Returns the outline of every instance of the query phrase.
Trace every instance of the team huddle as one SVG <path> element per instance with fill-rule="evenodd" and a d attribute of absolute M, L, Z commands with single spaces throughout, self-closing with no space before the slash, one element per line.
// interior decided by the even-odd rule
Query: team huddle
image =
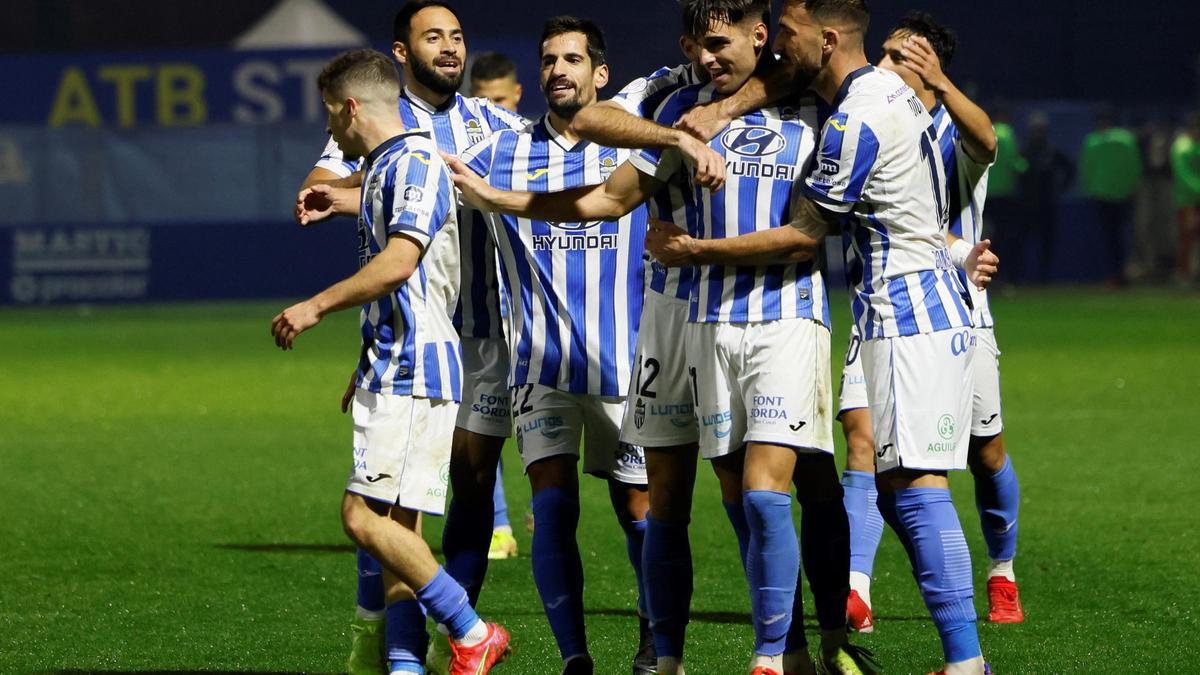
<path fill-rule="evenodd" d="M 605 38 L 595 22 L 567 15 L 546 20 L 538 46 L 547 113 L 532 123 L 484 98 L 459 95 L 466 55 L 463 33 L 451 6 L 437 0 L 409 0 L 395 17 L 393 59 L 368 49 L 333 58 L 318 79 L 332 138 L 297 198 L 296 216 L 303 225 L 339 213 L 357 216 L 359 272 L 275 316 L 271 332 L 284 350 L 329 312 L 361 305 L 362 352 L 342 404 L 353 416 L 353 466 L 341 504 L 344 529 L 361 551 L 350 672 L 486 673 L 509 655 L 509 633 L 477 614 L 493 532 L 493 491 L 502 446 L 513 433 L 532 490 L 534 580 L 566 674 L 594 672 L 585 627 L 578 468 L 606 482 L 638 592 L 639 631 L 632 673 L 683 674 L 693 575 L 689 528 L 699 457 L 714 470 L 747 580 L 754 636 L 750 674 L 871 673 L 880 667 L 848 634 L 874 630 L 869 582 L 884 521 L 899 536 L 943 647 L 942 673 L 987 673 L 976 625 L 970 553 L 950 495 L 947 471 L 971 468 L 988 556 L 989 621 L 1023 621 L 1014 573 L 1018 487 L 1003 445 L 996 344 L 985 289 L 999 262 L 981 233 L 988 167 L 996 156 L 991 120 L 943 74 L 955 50 L 954 36 L 927 15 L 914 12 L 889 33 L 876 67 L 863 51 L 869 15 L 865 0 L 785 0 L 772 42 L 767 0 L 681 0 L 683 65 L 663 68 L 599 101 L 608 73 Z M 823 241 L 841 234 L 853 323 L 837 408 L 831 380 L 831 324 Z M 421 514 L 446 515 L 440 566 L 420 535 Z M 803 625 L 802 563 L 821 630 L 811 653 Z M 840 480 L 834 458 L 834 419 L 847 437 L 848 463 Z M 799 537 L 792 518 L 792 489 L 801 508 Z"/>

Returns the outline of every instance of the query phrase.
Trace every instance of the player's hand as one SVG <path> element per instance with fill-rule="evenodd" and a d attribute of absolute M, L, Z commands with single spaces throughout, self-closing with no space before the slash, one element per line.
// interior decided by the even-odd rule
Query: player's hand
<path fill-rule="evenodd" d="M 481 177 L 473 171 L 459 157 L 442 151 L 441 155 L 451 172 L 450 176 L 454 184 L 460 191 L 464 199 L 480 209 L 487 211 L 495 211 L 490 195 L 493 188 Z"/>
<path fill-rule="evenodd" d="M 943 70 L 939 58 L 926 38 L 922 36 L 910 36 L 904 40 L 901 49 L 903 59 L 899 65 L 915 73 L 927 87 L 940 94 L 945 91 L 948 79 Z"/>
<path fill-rule="evenodd" d="M 351 374 L 351 375 L 348 385 L 341 399 L 341 411 L 346 414 L 349 411 L 350 405 L 354 398 L 356 388 L 357 370 Z"/>
<path fill-rule="evenodd" d="M 668 267 L 679 267 L 693 264 L 696 242 L 686 231 L 669 222 L 652 219 L 649 222 L 649 229 L 645 238 L 645 247 L 659 262 Z"/>
<path fill-rule="evenodd" d="M 991 240 L 983 240 L 975 245 L 966 260 L 964 265 L 969 281 L 980 290 L 986 290 L 994 275 L 998 272 L 999 258 L 995 253 L 990 250 Z"/>
<path fill-rule="evenodd" d="M 681 134 L 679 149 L 690 165 L 694 167 L 696 183 L 701 187 L 715 192 L 722 188 L 726 180 L 724 158 L 704 142 L 686 134 Z"/>
<path fill-rule="evenodd" d="M 272 319 L 272 334 L 278 347 L 285 350 L 289 350 L 293 348 L 294 341 L 298 335 L 319 323 L 321 315 L 314 303 L 309 300 L 294 305 L 284 310 Z"/>
<path fill-rule="evenodd" d="M 714 137 L 732 121 L 732 117 L 725 112 L 720 101 L 694 106 L 675 123 L 675 127 L 706 143 Z"/>
<path fill-rule="evenodd" d="M 344 206 L 339 204 L 341 194 L 344 190 L 324 184 L 316 184 L 298 192 L 294 213 L 297 221 L 301 226 L 307 226 L 325 219 L 334 214 L 339 213 Z"/>

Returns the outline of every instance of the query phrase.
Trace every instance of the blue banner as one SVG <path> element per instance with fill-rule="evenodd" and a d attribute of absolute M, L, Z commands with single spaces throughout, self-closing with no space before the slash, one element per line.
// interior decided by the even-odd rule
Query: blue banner
<path fill-rule="evenodd" d="M 8 91 L 21 92 L 21 104 L 0 107 L 0 124 L 26 124 L 52 127 L 103 127 L 121 129 L 140 127 L 192 127 L 210 124 L 262 124 L 284 122 L 321 122 L 325 116 L 315 80 L 324 64 L 338 49 L 238 51 L 221 49 L 132 53 L 48 54 L 0 57 L 0 70 L 9 77 Z"/>

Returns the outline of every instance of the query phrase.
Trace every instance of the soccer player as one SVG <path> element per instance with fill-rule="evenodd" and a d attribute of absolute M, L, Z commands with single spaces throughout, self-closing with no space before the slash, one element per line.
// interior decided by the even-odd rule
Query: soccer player
<path fill-rule="evenodd" d="M 481 214 L 465 205 L 460 206 L 461 292 L 453 323 L 463 339 L 463 404 L 459 409 L 450 464 L 450 481 L 455 496 L 448 509 L 442 544 L 448 572 L 467 589 L 473 606 L 477 601 L 486 572 L 493 527 L 494 503 L 488 497 L 493 494 L 497 465 L 505 439 L 511 434 L 510 405 L 507 384 L 507 352 L 501 336 L 493 246 Z M 402 66 L 406 86 L 397 99 L 399 112 L 408 128 L 429 131 L 440 150 L 456 154 L 500 129 L 523 128 L 526 120 L 485 100 L 459 96 L 466 54 L 464 35 L 456 15 L 447 3 L 437 0 L 411 0 L 400 7 L 393 22 L 393 57 Z M 359 605 L 352 627 L 353 642 L 348 670 L 379 671 L 379 634 L 385 630 L 382 619 L 387 613 L 387 635 L 394 638 L 415 630 L 426 621 L 412 605 L 387 606 L 376 563 L 359 554 Z M 296 206 L 302 225 L 336 212 L 358 214 L 358 204 L 350 190 L 335 187 L 361 183 L 356 160 L 332 139 L 307 179 Z"/>
<path fill-rule="evenodd" d="M 523 89 L 517 79 L 515 64 L 507 57 L 500 53 L 490 52 L 477 57 L 471 68 L 471 93 L 473 97 L 486 98 L 494 104 L 516 114 Z M 518 555 L 518 545 L 512 531 L 502 478 L 503 463 L 498 461 L 496 481 L 493 496 L 494 510 L 493 533 L 487 557 L 493 560 L 513 558 Z M 529 518 L 532 525 L 532 514 Z"/>
<path fill-rule="evenodd" d="M 485 98 L 494 104 L 514 113 L 518 113 L 518 107 L 522 94 L 522 86 L 518 80 L 515 65 L 507 56 L 493 51 L 476 57 L 471 69 L 471 96 Z"/>
<path fill-rule="evenodd" d="M 946 471 L 965 468 L 967 444 L 965 421 L 971 410 L 973 336 L 967 294 L 955 266 L 967 267 L 974 283 L 993 269 L 986 243 L 947 248 L 944 171 L 930 116 L 914 91 L 893 73 L 869 66 L 862 45 L 870 15 L 863 0 L 786 0 L 775 49 L 798 75 L 816 69 L 811 88 L 833 108 L 823 128 L 814 170 L 805 180 L 805 197 L 798 203 L 792 227 L 724 240 L 694 239 L 681 234 L 650 249 L 661 259 L 673 250 L 681 263 L 721 260 L 721 256 L 763 254 L 804 246 L 815 250 L 831 227 L 845 222 L 850 243 L 851 311 L 863 339 L 861 348 L 873 427 L 880 510 L 908 550 L 918 584 L 941 638 L 947 673 L 982 673 L 986 670 L 975 625 L 969 553 L 948 489 Z"/>
<path fill-rule="evenodd" d="M 885 39 L 879 67 L 897 73 L 918 95 L 923 105 L 931 112 L 945 169 L 947 198 L 950 205 L 950 232 L 972 245 L 981 240 L 988 170 L 996 155 L 996 139 L 989 116 L 960 91 L 946 75 L 957 45 L 954 34 L 925 12 L 910 12 Z M 1016 546 L 1019 485 L 1003 441 L 997 350 L 987 292 L 969 283 L 977 348 L 973 362 L 975 376 L 967 462 L 975 481 L 976 501 L 990 561 L 987 572 L 989 622 L 1014 623 L 1024 621 L 1013 569 Z M 845 481 L 847 511 L 851 513 L 852 593 L 846 613 L 851 626 L 861 630 L 873 627 L 870 600 L 871 570 L 883 523 L 874 502 L 873 452 L 869 441 L 871 430 L 860 358 L 854 335 L 843 376 L 841 409 L 849 448 Z"/>
<path fill-rule="evenodd" d="M 458 226 L 451 182 L 435 145 L 426 133 L 407 130 L 394 104 L 401 87 L 392 61 L 378 51 L 362 50 L 340 54 L 324 68 L 318 79 L 332 137 L 347 154 L 364 157 L 359 236 L 359 272 L 311 298 L 286 309 L 273 319 L 272 333 L 279 348 L 293 349 L 295 339 L 331 312 L 361 305 L 363 345 L 355 378 L 353 466 L 342 503 L 342 523 L 350 539 L 381 563 L 395 595 L 448 628 L 452 648 L 451 673 L 483 673 L 506 657 L 509 636 L 502 627 L 481 621 L 469 602 L 466 591 L 439 566 L 415 529 L 420 512 L 440 515 L 444 509 L 442 468 L 448 461 L 461 387 L 460 346 L 452 321 L 459 280 Z M 393 672 L 421 672 L 426 637 L 423 624 L 390 654 Z"/>
<path fill-rule="evenodd" d="M 642 259 L 647 214 L 642 208 L 618 220 L 543 220 L 505 216 L 492 218 L 505 300 L 510 373 L 518 445 L 532 489 L 535 520 L 532 549 L 534 579 L 567 673 L 593 673 L 584 624 L 583 571 L 576 534 L 580 508 L 577 464 L 583 439 L 583 471 L 606 480 L 614 512 L 622 526 L 641 601 L 641 559 L 647 504 L 643 450 L 619 443 L 619 431 L 631 370 L 644 282 Z M 462 160 L 499 187 L 542 191 L 601 183 L 630 153 L 582 142 L 569 128 L 576 112 L 593 103 L 608 77 L 604 37 L 596 23 L 564 15 L 546 21 L 540 42 L 540 81 L 550 112 L 520 132 L 503 132 L 463 153 Z M 653 673 L 655 659 L 646 619 L 640 620 L 641 642 L 632 667 L 635 673 Z"/>

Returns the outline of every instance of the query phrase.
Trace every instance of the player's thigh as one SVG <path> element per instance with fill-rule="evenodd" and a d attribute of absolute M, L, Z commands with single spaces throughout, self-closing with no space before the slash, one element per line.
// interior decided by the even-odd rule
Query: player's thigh
<path fill-rule="evenodd" d="M 698 438 L 696 420 L 684 346 L 684 330 L 687 323 L 688 302 L 648 292 L 639 328 L 633 372 L 629 386 L 628 400 L 621 426 L 621 441 L 649 448 L 676 446 L 696 442 Z"/>
<path fill-rule="evenodd" d="M 869 402 L 861 354 L 862 341 L 856 329 L 851 332 L 843 365 L 839 388 L 838 413 L 839 421 L 847 411 L 868 408 Z"/>
<path fill-rule="evenodd" d="M 1000 351 L 998 350 L 993 329 L 989 328 L 975 329 L 976 347 L 973 357 L 974 382 L 972 404 L 971 435 L 978 437 L 992 437 L 1002 432 L 1003 426 L 999 364 Z"/>
<path fill-rule="evenodd" d="M 509 437 L 512 433 L 510 390 L 507 383 L 509 367 L 507 346 L 503 340 L 495 339 L 463 338 L 462 342 L 463 368 L 462 403 L 458 412 L 457 426 L 470 432 L 503 439 Z"/>
<path fill-rule="evenodd" d="M 620 442 L 620 425 L 625 413 L 626 401 L 625 397 L 607 397 L 577 394 L 584 417 L 584 452 L 583 471 L 588 474 L 615 480 L 625 484 L 642 486 L 647 484 L 644 450 L 641 446 Z"/>
<path fill-rule="evenodd" d="M 346 490 L 373 500 L 395 505 L 405 509 L 440 515 L 444 513 L 452 439 L 458 404 L 452 401 L 373 393 L 359 388 L 352 404 L 354 461 Z"/>
<path fill-rule="evenodd" d="M 716 323 L 689 323 L 685 328 L 685 350 L 688 366 L 688 376 L 696 406 L 701 457 L 710 460 L 726 456 L 741 449 L 745 432 L 746 414 L 738 376 L 740 364 L 736 359 L 742 349 L 744 329 L 742 325 Z"/>
<path fill-rule="evenodd" d="M 584 425 L 583 411 L 574 395 L 539 384 L 523 384 L 512 389 L 512 409 L 518 450 L 527 471 L 531 465 L 551 457 L 566 456 L 578 459 L 580 441 Z"/>
<path fill-rule="evenodd" d="M 830 331 L 824 326 L 806 318 L 748 324 L 744 346 L 745 360 L 739 378 L 744 407 L 747 411 L 745 442 L 767 443 L 791 447 L 801 452 L 833 453 Z"/>
<path fill-rule="evenodd" d="M 942 471 L 965 468 L 966 464 L 974 373 L 972 362 L 975 341 L 971 328 L 960 328 L 925 334 L 868 340 L 863 343 L 864 365 L 871 403 L 871 420 L 875 436 L 877 471 L 882 472 L 900 468 L 917 471 Z"/>

